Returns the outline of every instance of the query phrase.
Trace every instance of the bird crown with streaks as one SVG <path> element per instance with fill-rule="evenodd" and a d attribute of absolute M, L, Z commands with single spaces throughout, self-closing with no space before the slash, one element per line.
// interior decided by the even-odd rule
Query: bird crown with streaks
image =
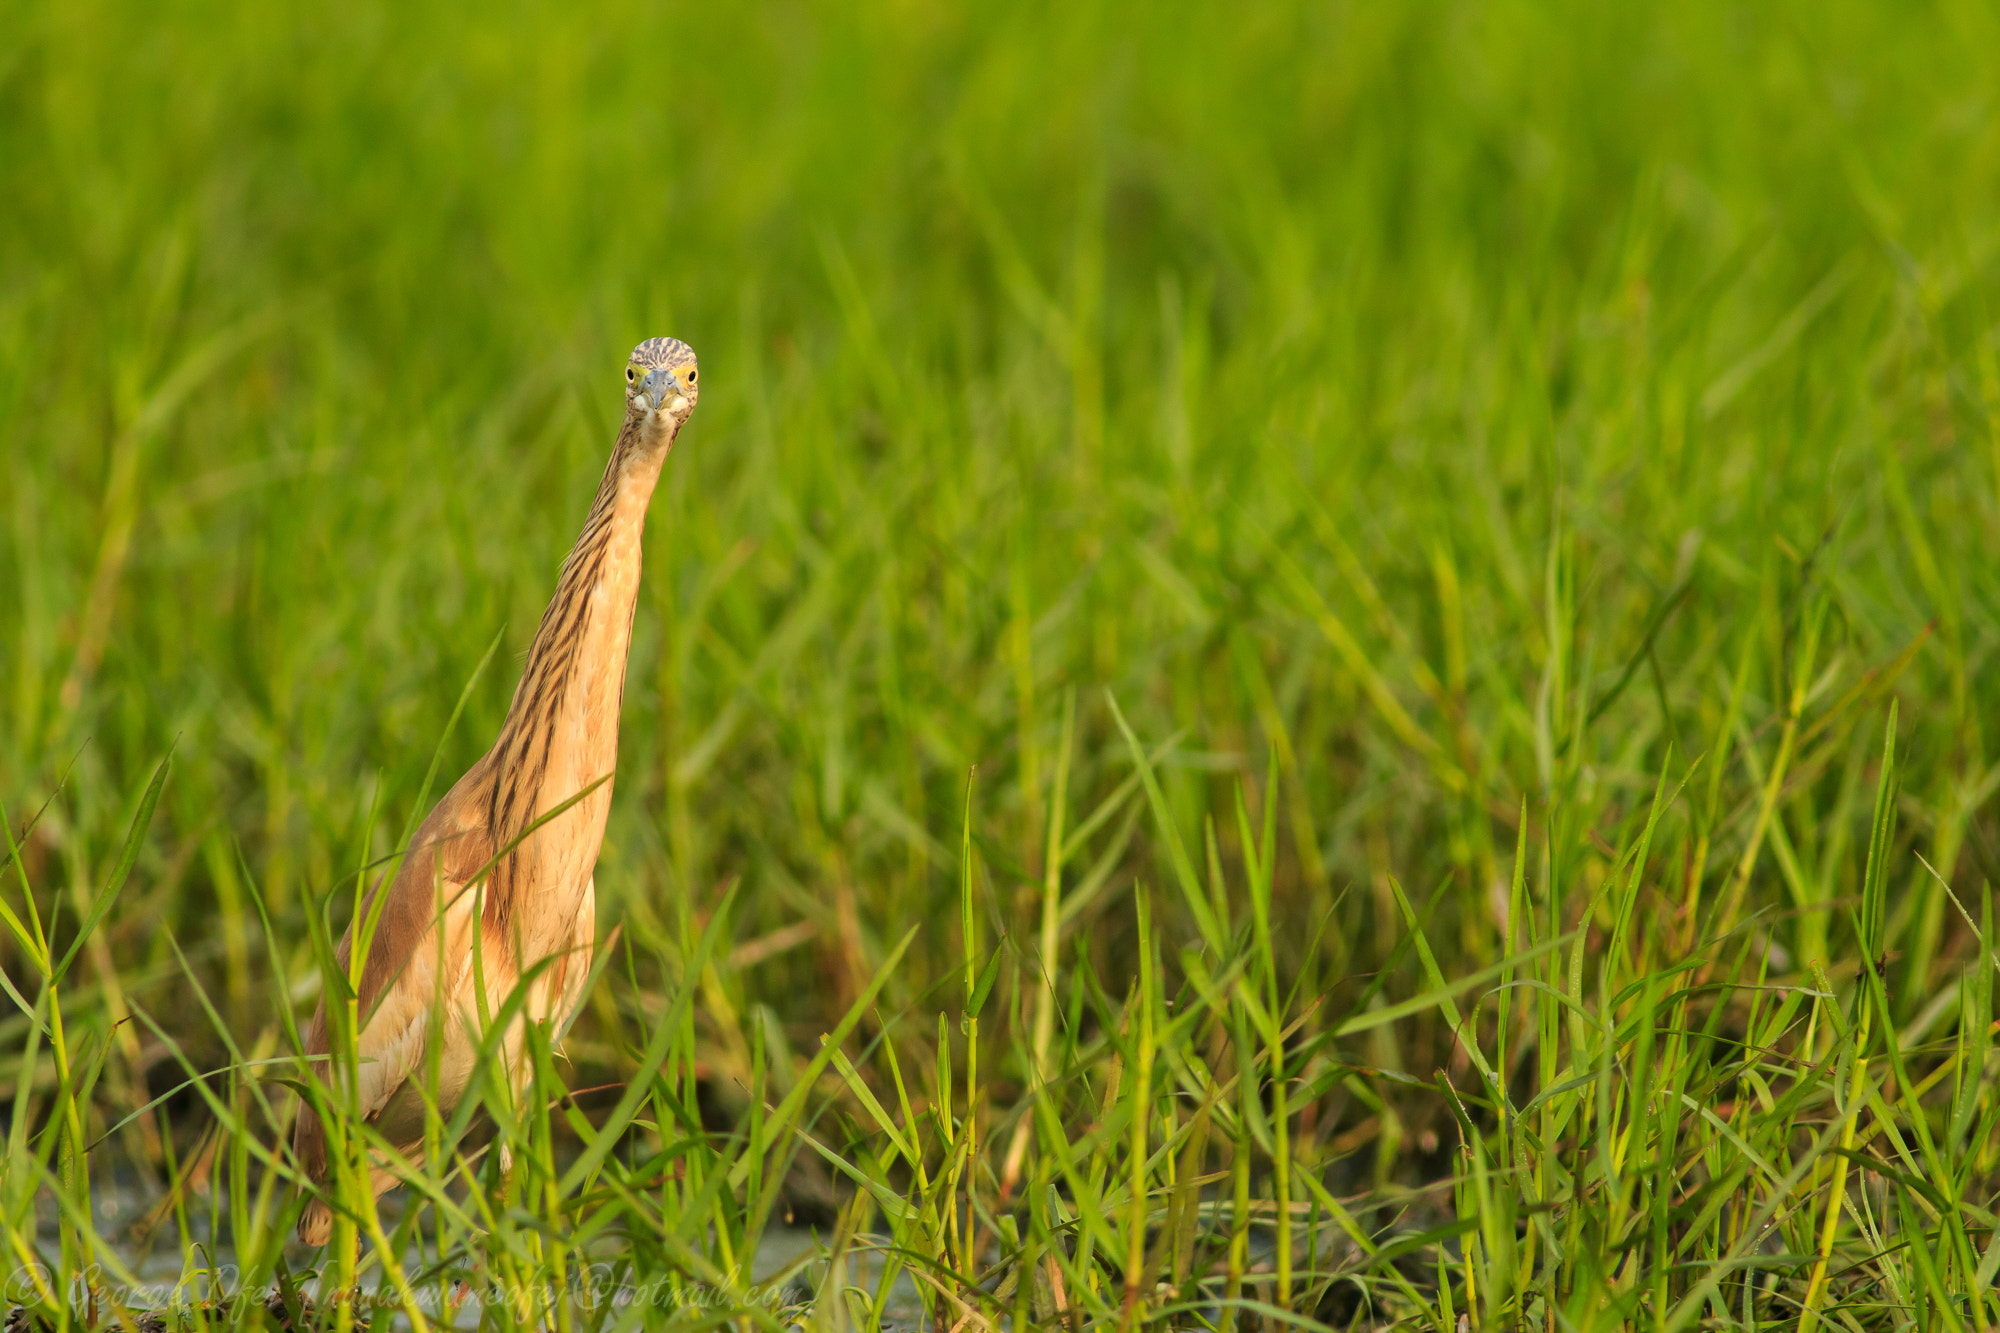
<path fill-rule="evenodd" d="M 653 337 L 643 341 L 634 348 L 630 359 L 633 364 L 649 368 L 680 365 L 693 362 L 697 359 L 691 347 L 678 339 L 667 337 Z"/>

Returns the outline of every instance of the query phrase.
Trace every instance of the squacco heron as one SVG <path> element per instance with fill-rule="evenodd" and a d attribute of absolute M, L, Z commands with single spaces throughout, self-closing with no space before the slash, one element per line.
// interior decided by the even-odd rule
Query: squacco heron
<path fill-rule="evenodd" d="M 498 1039 L 499 1058 L 515 1091 L 528 1081 L 523 1024 L 534 1021 L 559 1032 L 582 998 L 595 938 L 594 872 L 611 803 L 621 701 L 642 559 L 641 542 L 648 506 L 669 451 L 698 401 L 696 356 L 679 340 L 653 337 L 635 348 L 625 368 L 625 414 L 603 479 L 536 633 L 505 721 L 493 746 L 445 795 L 422 823 L 391 882 L 375 884 L 361 907 L 364 922 L 385 891 L 358 987 L 358 1066 L 353 1072 L 358 1110 L 409 1162 L 421 1161 L 427 1098 L 449 1117 L 471 1080 L 481 1045 L 481 1014 L 496 1015 L 523 976 L 532 974 L 518 1018 Z M 329 1177 L 327 1130 L 309 1103 L 302 1103 L 293 1130 L 297 1164 L 318 1185 Z M 314 1197 L 303 1212 L 298 1235 L 309 1244 L 325 1244 L 334 1220 L 327 1202 Z M 325 990 L 305 1039 L 308 1057 L 324 1057 L 331 1048 Z M 396 1184 L 395 1173 L 376 1161 L 369 1166 L 376 1195 Z M 354 945 L 352 926 L 335 951 L 347 975 Z M 331 1097 L 325 1059 L 316 1059 L 312 1073 Z"/>

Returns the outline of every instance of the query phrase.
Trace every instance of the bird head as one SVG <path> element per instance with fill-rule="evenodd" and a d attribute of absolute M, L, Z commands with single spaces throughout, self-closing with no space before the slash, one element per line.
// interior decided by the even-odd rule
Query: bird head
<path fill-rule="evenodd" d="M 677 428 L 692 413 L 698 397 L 697 359 L 691 347 L 677 339 L 656 337 L 640 343 L 632 353 L 625 370 L 627 418 L 656 421 L 659 425 Z"/>

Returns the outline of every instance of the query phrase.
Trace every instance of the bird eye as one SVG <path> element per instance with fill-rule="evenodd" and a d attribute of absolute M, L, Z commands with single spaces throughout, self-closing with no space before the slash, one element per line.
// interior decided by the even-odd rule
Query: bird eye
<path fill-rule="evenodd" d="M 636 372 L 634 368 L 628 366 L 626 376 L 629 384 L 636 379 Z"/>
<path fill-rule="evenodd" d="M 690 369 L 686 375 L 687 383 L 691 385 L 695 383 L 697 375 L 696 370 Z"/>

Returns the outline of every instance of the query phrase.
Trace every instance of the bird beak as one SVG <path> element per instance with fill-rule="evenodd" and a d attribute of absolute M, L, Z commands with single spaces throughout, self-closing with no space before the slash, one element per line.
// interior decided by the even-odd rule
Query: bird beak
<path fill-rule="evenodd" d="M 657 410 L 671 400 L 678 390 L 672 371 L 666 367 L 656 367 L 648 371 L 642 387 L 652 410 Z"/>

